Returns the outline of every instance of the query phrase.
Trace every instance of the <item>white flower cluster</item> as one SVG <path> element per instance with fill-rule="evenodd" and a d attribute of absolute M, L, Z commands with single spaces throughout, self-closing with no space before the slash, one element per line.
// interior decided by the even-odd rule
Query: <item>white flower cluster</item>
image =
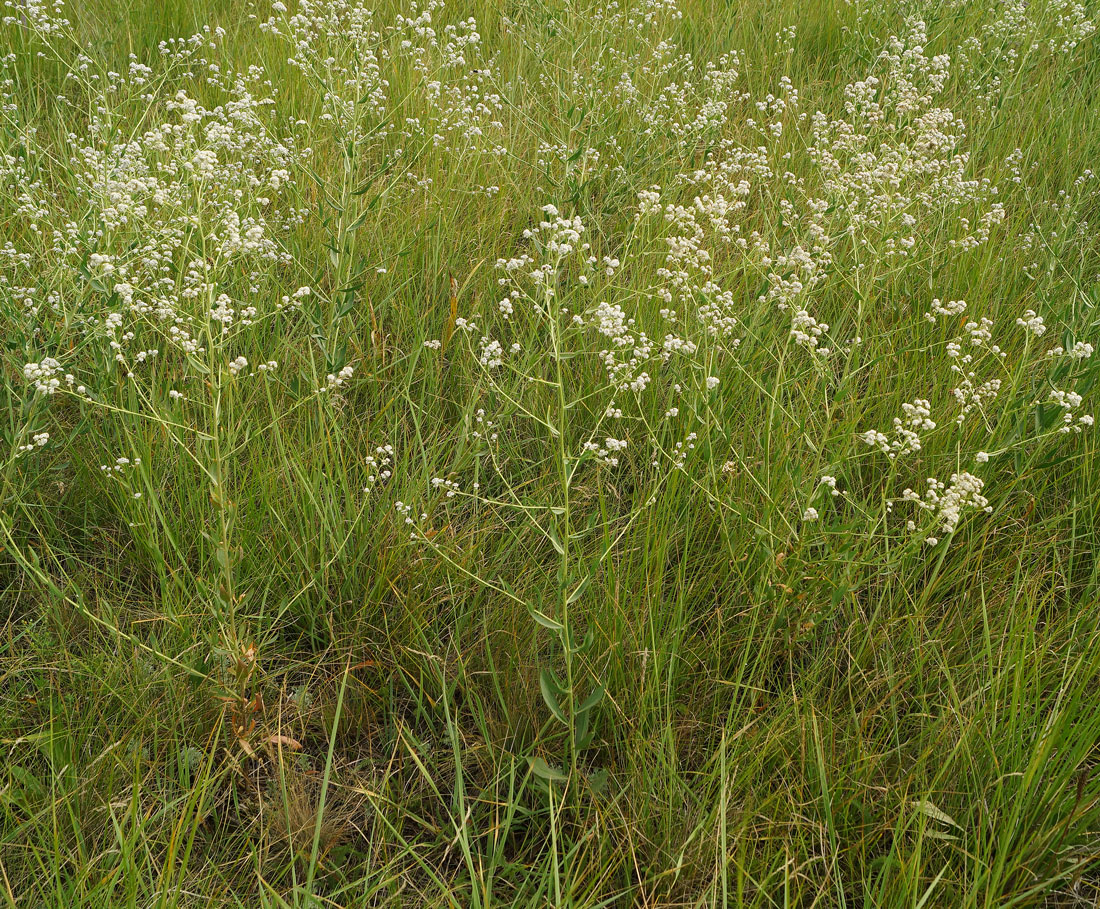
<path fill-rule="evenodd" d="M 819 348 L 819 340 L 829 329 L 829 325 L 825 323 L 820 323 L 815 319 L 804 309 L 799 309 L 793 314 L 790 334 L 796 343 L 824 355 L 829 353 L 829 348 Z"/>
<path fill-rule="evenodd" d="M 414 511 L 411 505 L 399 500 L 394 502 L 394 509 L 402 518 L 406 526 L 413 528 L 410 532 L 409 539 L 415 541 L 419 538 L 416 528 L 417 523 L 426 521 L 428 516 L 426 513 L 420 513 L 418 520 L 414 515 Z"/>
<path fill-rule="evenodd" d="M 992 321 L 984 317 L 977 321 L 968 321 L 963 328 L 967 334 L 953 339 L 946 344 L 946 352 L 951 361 L 950 369 L 958 378 L 958 384 L 951 392 L 960 407 L 955 421 L 961 426 L 973 410 L 981 411 L 997 398 L 1003 382 L 1000 378 L 980 379 L 976 367 L 977 358 L 986 352 L 994 357 L 1003 360 L 1008 353 L 992 341 Z"/>
<path fill-rule="evenodd" d="M 1097 26 L 1086 5 L 1074 0 L 1051 0 L 1039 7 L 1024 0 L 1003 0 L 998 6 L 996 15 L 979 23 L 977 32 L 961 43 L 959 50 L 961 71 L 973 94 L 975 109 L 989 115 L 994 111 L 999 100 L 1010 86 L 1027 81 L 1030 67 L 1043 67 L 1054 54 L 1061 57 L 1069 55 L 1096 32 Z"/>
<path fill-rule="evenodd" d="M 937 322 L 937 316 L 956 316 L 961 314 L 966 310 L 967 306 L 966 302 L 961 300 L 951 301 L 944 303 L 938 299 L 933 299 L 931 304 L 930 311 L 925 313 L 924 317 L 926 321 L 933 323 Z"/>
<path fill-rule="evenodd" d="M 472 438 L 479 442 L 483 442 L 487 441 L 493 443 L 497 441 L 499 437 L 495 422 L 487 416 L 484 408 L 479 408 L 474 415 L 474 427 L 471 432 Z"/>
<path fill-rule="evenodd" d="M 616 439 L 612 437 L 607 437 L 602 444 L 591 441 L 585 443 L 583 447 L 584 451 L 593 455 L 599 462 L 611 467 L 616 467 L 619 463 L 618 454 L 624 451 L 627 447 L 627 441 Z"/>
<path fill-rule="evenodd" d="M 323 392 L 334 392 L 344 387 L 354 374 L 354 368 L 350 365 L 345 365 L 335 374 L 331 373 L 327 375 L 325 383 L 320 390 Z"/>
<path fill-rule="evenodd" d="M 1048 396 L 1048 401 L 1063 409 L 1062 420 L 1057 431 L 1062 433 L 1079 432 L 1094 425 L 1094 417 L 1089 414 L 1076 415 L 1075 412 L 1083 402 L 1082 396 L 1074 391 L 1067 391 L 1056 389 L 1050 389 Z"/>
<path fill-rule="evenodd" d="M 1091 343 L 1082 341 L 1078 341 L 1068 350 L 1059 345 L 1047 351 L 1047 358 L 1062 357 L 1067 357 L 1071 359 L 1082 360 L 1090 358 L 1096 350 Z"/>
<path fill-rule="evenodd" d="M 480 348 L 479 363 L 486 369 L 496 369 L 502 367 L 504 353 L 503 348 L 499 341 L 493 340 L 486 337 L 482 337 L 480 343 Z"/>
<path fill-rule="evenodd" d="M 452 480 L 439 477 L 433 477 L 430 482 L 433 489 L 444 493 L 446 498 L 453 498 L 461 492 L 458 482 Z"/>
<path fill-rule="evenodd" d="M 374 454 L 368 454 L 365 459 L 366 466 L 369 472 L 366 480 L 367 484 L 363 490 L 367 494 L 378 485 L 388 480 L 392 477 L 393 468 L 394 450 L 392 445 L 387 444 L 375 447 Z"/>
<path fill-rule="evenodd" d="M 477 22 L 472 17 L 440 26 L 435 21 L 443 0 L 430 0 L 421 6 L 415 3 L 386 23 L 379 21 L 377 5 L 356 0 L 299 0 L 292 14 L 282 2 L 272 4 L 273 14 L 260 27 L 282 41 L 290 52 L 288 63 L 301 71 L 306 81 L 317 87 L 321 113 L 311 126 L 316 131 L 330 129 L 343 153 L 357 156 L 370 152 L 407 166 L 402 175 L 405 192 L 430 191 L 433 179 L 411 171 L 414 162 L 405 149 L 429 147 L 438 154 L 461 155 L 472 153 L 498 159 L 509 152 L 498 140 L 503 134 L 504 100 L 494 87 L 502 82 L 493 60 L 483 56 Z M 408 116 L 403 99 L 391 97 L 391 84 L 401 85 L 410 109 L 415 106 L 418 115 Z M 478 186 L 477 190 L 491 197 L 498 191 L 496 186 Z"/>
<path fill-rule="evenodd" d="M 1047 328 L 1042 317 L 1036 314 L 1034 310 L 1028 309 L 1021 318 L 1017 318 L 1016 325 L 1025 329 L 1035 336 L 1040 337 L 1046 332 Z"/>
<path fill-rule="evenodd" d="M 54 394 L 61 387 L 61 381 L 57 376 L 61 368 L 60 364 L 55 358 L 47 357 L 39 362 L 29 362 L 23 368 L 23 373 L 26 380 L 33 383 L 37 392 L 48 395 Z"/>
<path fill-rule="evenodd" d="M 44 447 L 49 441 L 50 436 L 48 432 L 43 431 L 33 434 L 31 442 L 22 445 L 17 448 L 15 456 L 19 457 L 36 449 Z"/>
<path fill-rule="evenodd" d="M 932 520 L 937 533 L 949 535 L 957 529 L 965 509 L 970 508 L 991 514 L 992 508 L 987 500 L 981 493 L 985 484 L 981 479 L 967 472 L 951 474 L 949 483 L 945 484 L 935 478 L 928 478 L 926 491 L 923 496 L 908 487 L 902 494 L 902 500 L 910 502 L 933 516 Z M 939 536 L 929 535 L 924 540 L 930 546 L 935 546 L 939 541 Z M 910 531 L 917 531 L 916 521 L 909 521 L 907 526 Z"/>
<path fill-rule="evenodd" d="M 902 409 L 906 419 L 894 418 L 893 425 L 894 429 L 893 438 L 887 437 L 884 433 L 874 430 L 868 430 L 862 434 L 861 439 L 865 444 L 877 448 L 892 459 L 905 456 L 921 450 L 921 439 L 920 432 L 928 432 L 934 430 L 937 424 L 931 418 L 931 405 L 927 399 L 914 399 L 911 403 L 902 403 Z"/>

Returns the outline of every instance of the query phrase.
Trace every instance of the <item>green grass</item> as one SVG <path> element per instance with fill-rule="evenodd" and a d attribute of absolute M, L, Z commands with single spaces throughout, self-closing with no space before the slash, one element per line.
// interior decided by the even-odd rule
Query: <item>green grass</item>
<path fill-rule="evenodd" d="M 1046 353 L 1100 340 L 1100 63 L 1095 4 L 889 0 L 880 4 L 752 0 L 602 3 L 570 0 L 456 0 L 431 12 L 433 34 L 394 30 L 399 1 L 313 4 L 338 18 L 296 48 L 288 13 L 244 0 L 87 0 L 56 16 L 25 2 L 6 10 L 0 258 L 0 907 L 105 907 L 921 907 L 1095 906 L 1100 898 L 1100 470 L 1093 426 L 1097 357 Z M 937 424 L 894 459 L 861 439 L 870 430 L 902 442 L 892 423 L 920 398 Z M 925 490 L 955 475 L 983 482 L 953 521 Z M 576 217 L 591 248 L 557 257 L 546 240 Z M 189 55 L 157 48 L 207 27 L 225 30 Z M 957 420 L 965 377 L 1000 384 Z M 229 217 L 264 228 L 254 246 L 233 246 Z M 39 391 L 25 364 L 44 364 L 57 392 Z M 473 16 L 480 41 L 443 49 Z M 965 312 L 925 319 L 936 301 L 966 301 Z M 1046 323 L 1041 336 L 1016 325 L 1029 309 Z M 646 215 L 638 195 L 656 186 L 660 207 Z M 820 325 L 816 351 L 791 335 Z M 357 44 L 354 9 L 374 13 Z M 177 91 L 201 105 L 190 124 Z M 496 262 L 530 255 L 513 273 Z"/>

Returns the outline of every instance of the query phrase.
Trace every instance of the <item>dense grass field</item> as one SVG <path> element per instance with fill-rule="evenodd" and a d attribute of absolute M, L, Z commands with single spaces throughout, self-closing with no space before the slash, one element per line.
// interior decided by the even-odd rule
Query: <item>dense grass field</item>
<path fill-rule="evenodd" d="M 1100 470 L 1094 423 L 1100 315 L 1100 7 L 1089 0 L 530 0 L 6 0 L 0 32 L 0 747 L 0 907 L 474 907 L 1097 907 L 1100 894 Z"/>

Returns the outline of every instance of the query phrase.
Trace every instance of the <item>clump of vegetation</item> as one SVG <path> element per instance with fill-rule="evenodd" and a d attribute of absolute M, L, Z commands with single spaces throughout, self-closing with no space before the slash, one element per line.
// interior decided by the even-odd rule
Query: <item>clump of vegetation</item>
<path fill-rule="evenodd" d="M 1094 422 L 1100 268 L 1096 11 L 1081 3 L 924 0 L 832 4 L 675 2 L 267 0 L 177 4 L 9 0 L 3 19 L 0 296 L 3 431 L 0 455 L 0 742 L 0 901 L 13 906 L 954 906 L 1091 905 L 1097 900 L 1100 736 L 1100 504 Z"/>

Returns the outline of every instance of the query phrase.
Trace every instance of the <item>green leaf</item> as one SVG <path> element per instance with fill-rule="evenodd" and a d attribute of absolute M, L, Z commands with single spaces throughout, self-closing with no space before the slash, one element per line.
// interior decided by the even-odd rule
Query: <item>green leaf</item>
<path fill-rule="evenodd" d="M 559 555 L 564 555 L 564 548 L 552 523 L 549 527 L 547 534 L 552 544 Z"/>
<path fill-rule="evenodd" d="M 567 605 L 570 605 L 577 601 L 583 594 L 591 582 L 593 577 L 592 575 L 588 575 L 574 588 L 567 598 Z"/>
<path fill-rule="evenodd" d="M 595 641 L 594 629 L 591 626 L 586 632 L 584 637 L 578 645 L 576 637 L 571 634 L 567 645 L 573 653 L 577 654 L 582 653 L 590 649 Z"/>
<path fill-rule="evenodd" d="M 348 289 L 345 294 L 344 299 L 339 308 L 337 314 L 340 318 L 347 315 L 354 309 L 355 303 L 355 289 Z"/>
<path fill-rule="evenodd" d="M 22 786 L 24 793 L 20 793 L 17 789 L 13 795 L 18 796 L 28 792 L 37 797 L 41 797 L 46 791 L 46 787 L 39 779 L 24 768 L 14 764 L 9 764 L 8 769 L 9 774 Z"/>
<path fill-rule="evenodd" d="M 541 757 L 528 757 L 528 762 L 532 773 L 536 776 L 544 780 L 551 781 L 565 781 L 569 778 L 563 772 L 556 768 L 552 767 Z"/>
<path fill-rule="evenodd" d="M 934 805 L 930 800 L 925 799 L 923 800 L 916 800 L 911 803 L 914 808 L 924 814 L 928 817 L 936 820 L 956 828 L 960 826 L 953 818 L 941 809 Z"/>
<path fill-rule="evenodd" d="M 533 608 L 529 607 L 529 611 L 533 619 L 540 625 L 554 632 L 560 632 L 564 629 L 561 624 Z"/>
<path fill-rule="evenodd" d="M 545 669 L 540 673 L 540 687 L 543 698 L 554 717 L 559 720 L 562 724 L 568 726 L 568 722 L 558 702 L 556 693 L 554 689 L 557 687 L 553 681 L 549 670 Z"/>
<path fill-rule="evenodd" d="M 590 721 L 590 714 L 584 713 L 577 716 L 575 735 L 576 746 L 578 750 L 583 750 L 588 748 L 591 744 L 594 737 L 594 728 Z"/>
<path fill-rule="evenodd" d="M 928 829 L 926 828 L 923 835 L 928 838 L 950 841 L 955 841 L 959 838 L 956 835 L 950 834 L 934 829 Z"/>
<path fill-rule="evenodd" d="M 588 775 L 588 783 L 593 792 L 600 793 L 606 788 L 609 778 L 608 772 L 604 767 Z"/>
<path fill-rule="evenodd" d="M 594 689 L 581 705 L 578 709 L 577 713 L 584 714 L 591 710 L 601 702 L 605 694 L 605 687 L 601 684 Z"/>

